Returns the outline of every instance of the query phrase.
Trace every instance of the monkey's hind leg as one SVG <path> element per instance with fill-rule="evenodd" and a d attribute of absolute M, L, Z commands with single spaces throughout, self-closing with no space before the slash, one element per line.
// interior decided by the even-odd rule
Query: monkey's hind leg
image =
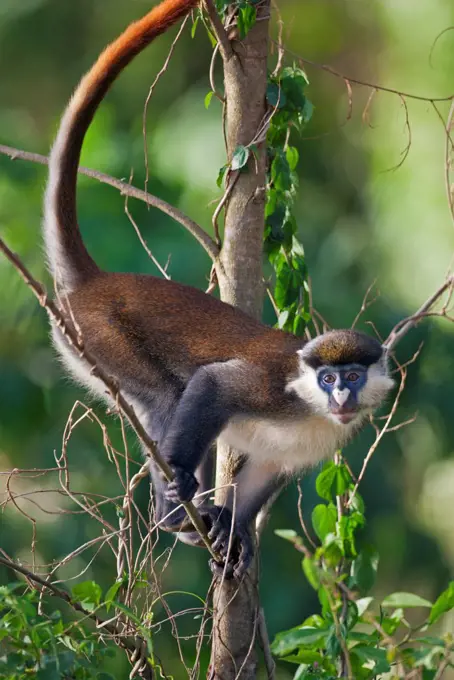
<path fill-rule="evenodd" d="M 194 528 L 183 507 L 177 502 L 169 500 L 166 493 L 168 484 L 154 465 L 150 464 L 153 483 L 153 489 L 155 504 L 155 521 L 159 528 L 169 533 L 178 533 L 178 539 L 187 544 L 199 547 L 206 547 L 198 532 Z M 227 550 L 232 524 L 232 515 L 228 508 L 216 506 L 209 502 L 206 495 L 199 499 L 195 499 L 194 503 L 206 525 L 209 536 L 213 543 L 213 549 L 222 553 Z M 196 476 L 201 494 L 208 492 L 213 488 L 213 480 L 214 460 L 213 451 L 210 450 L 196 471 Z"/>

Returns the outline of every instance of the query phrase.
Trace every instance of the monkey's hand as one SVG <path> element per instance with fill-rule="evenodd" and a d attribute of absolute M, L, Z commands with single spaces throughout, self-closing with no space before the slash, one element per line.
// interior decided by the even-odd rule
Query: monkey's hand
<path fill-rule="evenodd" d="M 164 495 L 167 500 L 174 503 L 188 502 L 191 501 L 194 496 L 199 484 L 193 473 L 182 467 L 176 466 L 171 466 L 175 477 L 168 485 Z"/>
<path fill-rule="evenodd" d="M 223 561 L 210 560 L 210 567 L 213 573 L 217 577 L 241 579 L 244 574 L 250 566 L 254 552 L 252 540 L 248 529 L 236 523 L 232 526 L 232 515 L 229 509 L 216 506 L 211 506 L 201 513 L 203 518 L 209 529 L 208 537 L 212 540 L 212 547 L 220 556 Z"/>

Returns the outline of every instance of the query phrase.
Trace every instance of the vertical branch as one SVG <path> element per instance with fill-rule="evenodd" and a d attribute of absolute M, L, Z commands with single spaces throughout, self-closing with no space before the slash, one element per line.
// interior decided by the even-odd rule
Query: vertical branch
<path fill-rule="evenodd" d="M 251 154 L 245 171 L 231 173 L 227 187 L 228 197 L 225 203 L 224 239 L 220 259 L 222 270 L 219 283 L 222 300 L 238 307 L 255 318 L 260 318 L 263 303 L 262 260 L 266 175 L 266 105 L 268 32 L 270 0 L 263 0 L 257 6 L 257 21 L 242 41 L 235 37 L 230 41 L 231 51 L 224 46 L 221 52 L 224 64 L 225 104 L 225 135 L 229 163 L 238 145 L 249 147 L 253 142 L 255 154 Z M 236 581 L 225 581 L 217 584 L 214 595 L 213 647 L 212 656 L 212 678 L 225 680 L 247 680 L 256 676 L 257 668 L 256 638 L 260 613 L 257 588 L 257 569 L 255 565 L 239 585 Z M 219 490 L 215 498 L 218 504 L 225 502 L 225 485 L 231 484 L 237 464 L 237 454 L 221 443 L 218 447 L 216 486 Z M 237 35 L 236 29 L 230 30 L 234 23 L 234 8 L 230 7 L 229 20 L 229 36 Z"/>

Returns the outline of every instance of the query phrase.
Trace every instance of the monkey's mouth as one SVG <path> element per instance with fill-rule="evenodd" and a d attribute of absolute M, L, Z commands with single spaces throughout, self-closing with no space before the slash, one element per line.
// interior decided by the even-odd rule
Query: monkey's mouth
<path fill-rule="evenodd" d="M 331 410 L 331 413 L 335 418 L 340 423 L 345 425 L 350 423 L 358 417 L 359 413 L 359 409 L 352 409 L 336 408 Z"/>

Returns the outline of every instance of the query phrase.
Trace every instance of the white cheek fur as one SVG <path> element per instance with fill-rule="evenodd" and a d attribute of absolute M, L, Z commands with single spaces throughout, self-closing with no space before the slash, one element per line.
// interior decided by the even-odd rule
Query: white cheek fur
<path fill-rule="evenodd" d="M 299 376 L 288 383 L 286 389 L 287 392 L 294 392 L 304 401 L 308 403 L 314 412 L 327 415 L 330 411 L 329 406 L 329 395 L 321 389 L 318 380 L 316 371 L 309 366 L 305 364 Z"/>
<path fill-rule="evenodd" d="M 383 372 L 384 370 L 380 364 L 376 363 L 371 365 L 368 370 L 367 381 L 365 385 L 360 391 L 358 395 L 358 401 L 361 407 L 371 409 L 377 408 L 385 398 L 394 385 L 394 381 L 387 375 Z"/>

